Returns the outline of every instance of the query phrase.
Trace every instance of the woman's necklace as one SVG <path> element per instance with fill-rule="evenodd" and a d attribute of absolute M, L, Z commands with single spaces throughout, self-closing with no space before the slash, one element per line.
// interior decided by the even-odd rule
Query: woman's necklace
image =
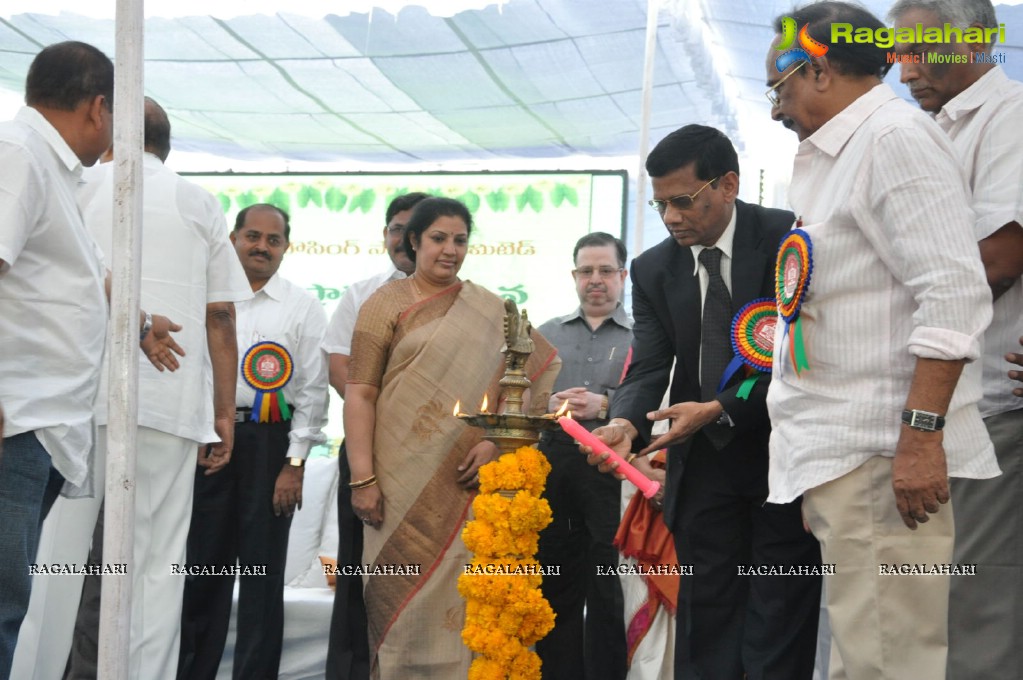
<path fill-rule="evenodd" d="M 409 277 L 412 282 L 414 287 L 417 294 L 420 299 L 425 299 L 425 296 L 418 285 L 414 274 Z"/>

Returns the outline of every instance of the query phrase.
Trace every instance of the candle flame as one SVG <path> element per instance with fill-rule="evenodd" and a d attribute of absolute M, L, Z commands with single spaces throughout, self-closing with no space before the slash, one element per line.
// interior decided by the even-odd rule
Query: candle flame
<path fill-rule="evenodd" d="M 567 410 L 564 417 L 568 417 L 566 418 L 571 419 L 573 418 L 571 410 Z"/>
<path fill-rule="evenodd" d="M 457 417 L 460 411 L 460 400 L 458 400 L 455 405 L 453 409 L 452 414 L 453 416 Z"/>
<path fill-rule="evenodd" d="M 488 396 L 485 394 L 483 398 L 480 410 L 481 413 L 487 413 L 488 403 Z"/>
<path fill-rule="evenodd" d="M 563 416 L 567 411 L 567 409 L 569 402 L 566 398 L 563 402 L 559 409 L 554 414 L 556 418 Z M 570 413 L 569 416 L 570 418 Z"/>

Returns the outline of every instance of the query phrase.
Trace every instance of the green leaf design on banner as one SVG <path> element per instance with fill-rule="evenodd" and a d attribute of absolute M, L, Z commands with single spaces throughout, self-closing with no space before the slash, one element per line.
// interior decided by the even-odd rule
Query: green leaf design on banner
<path fill-rule="evenodd" d="M 503 212 L 508 209 L 510 203 L 510 199 L 507 193 L 501 189 L 497 189 L 487 194 L 485 198 L 487 203 L 493 212 Z"/>
<path fill-rule="evenodd" d="M 238 195 L 235 200 L 240 210 L 259 202 L 257 195 L 253 191 L 249 190 Z"/>
<path fill-rule="evenodd" d="M 516 207 L 519 213 L 524 210 L 528 197 L 529 188 L 527 186 L 527 189 L 516 197 Z"/>
<path fill-rule="evenodd" d="M 351 213 L 360 208 L 364 214 L 371 210 L 376 198 L 376 192 L 372 189 L 364 189 L 349 203 L 348 212 Z"/>
<path fill-rule="evenodd" d="M 322 206 L 323 199 L 322 194 L 318 189 L 310 185 L 303 185 L 299 190 L 297 194 L 297 202 L 300 208 L 304 208 L 311 203 L 318 207 Z"/>
<path fill-rule="evenodd" d="M 560 207 L 565 199 L 565 185 L 559 183 L 554 186 L 550 193 L 550 198 L 551 202 L 554 207 Z"/>
<path fill-rule="evenodd" d="M 535 212 L 540 213 L 544 206 L 544 200 L 542 192 L 530 187 L 530 191 L 529 204 Z"/>
<path fill-rule="evenodd" d="M 516 205 L 519 212 L 523 211 L 527 205 L 532 208 L 535 212 L 539 213 L 543 208 L 544 202 L 542 193 L 530 185 L 526 188 L 524 192 L 517 197 L 516 201 Z"/>
<path fill-rule="evenodd" d="M 579 202 L 578 193 L 576 189 L 570 186 L 563 184 L 558 184 L 563 190 L 563 197 L 573 206 L 578 208 Z"/>
<path fill-rule="evenodd" d="M 232 202 L 230 197 L 223 193 L 218 193 L 217 198 L 221 206 L 222 210 L 225 214 L 229 212 Z"/>
<path fill-rule="evenodd" d="M 480 209 L 481 201 L 479 195 L 471 191 L 467 191 L 458 198 L 458 199 L 466 205 L 470 213 L 475 213 Z"/>
<path fill-rule="evenodd" d="M 332 186 L 324 192 L 324 204 L 331 212 L 338 212 L 342 210 L 347 202 L 347 195 L 342 192 L 336 186 Z"/>
<path fill-rule="evenodd" d="M 279 187 L 276 187 L 267 198 L 266 202 L 290 214 L 291 210 L 291 199 L 290 195 Z"/>
<path fill-rule="evenodd" d="M 373 208 L 377 196 L 375 190 L 371 189 L 367 189 L 363 192 L 364 196 L 362 210 L 364 214 L 370 212 Z"/>

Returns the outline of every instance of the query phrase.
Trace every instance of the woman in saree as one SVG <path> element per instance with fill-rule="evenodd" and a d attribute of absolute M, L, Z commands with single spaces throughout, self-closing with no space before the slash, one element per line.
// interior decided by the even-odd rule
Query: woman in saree
<path fill-rule="evenodd" d="M 457 591 L 457 578 L 471 559 L 460 536 L 478 483 L 478 469 L 498 456 L 496 447 L 451 413 L 456 401 L 478 405 L 485 395 L 496 405 L 504 362 L 501 352 L 504 341 L 504 301 L 483 288 L 458 278 L 473 223 L 467 207 L 452 198 L 428 198 L 417 204 L 406 229 L 405 248 L 417 266 L 411 277 L 386 284 L 365 303 L 357 320 L 343 412 L 348 456 L 352 472 L 352 507 L 366 526 L 363 560 L 369 574 L 364 576 L 372 677 L 384 680 L 465 678 L 473 657 L 460 638 L 466 608 Z M 559 363 L 554 349 L 534 332 L 536 348 L 527 365 L 527 374 L 534 382 L 531 401 L 543 412 Z"/>

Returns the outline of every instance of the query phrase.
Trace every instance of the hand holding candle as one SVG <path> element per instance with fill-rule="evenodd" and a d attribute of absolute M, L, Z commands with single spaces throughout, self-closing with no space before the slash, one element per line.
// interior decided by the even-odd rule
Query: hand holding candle
<path fill-rule="evenodd" d="M 645 498 L 651 498 L 656 494 L 660 487 L 659 483 L 648 478 L 636 468 L 627 462 L 618 454 L 580 424 L 568 416 L 558 417 L 558 423 L 566 433 L 580 443 L 590 447 L 597 454 L 608 454 L 607 462 L 619 464 L 615 471 L 622 474 L 639 489 Z"/>

